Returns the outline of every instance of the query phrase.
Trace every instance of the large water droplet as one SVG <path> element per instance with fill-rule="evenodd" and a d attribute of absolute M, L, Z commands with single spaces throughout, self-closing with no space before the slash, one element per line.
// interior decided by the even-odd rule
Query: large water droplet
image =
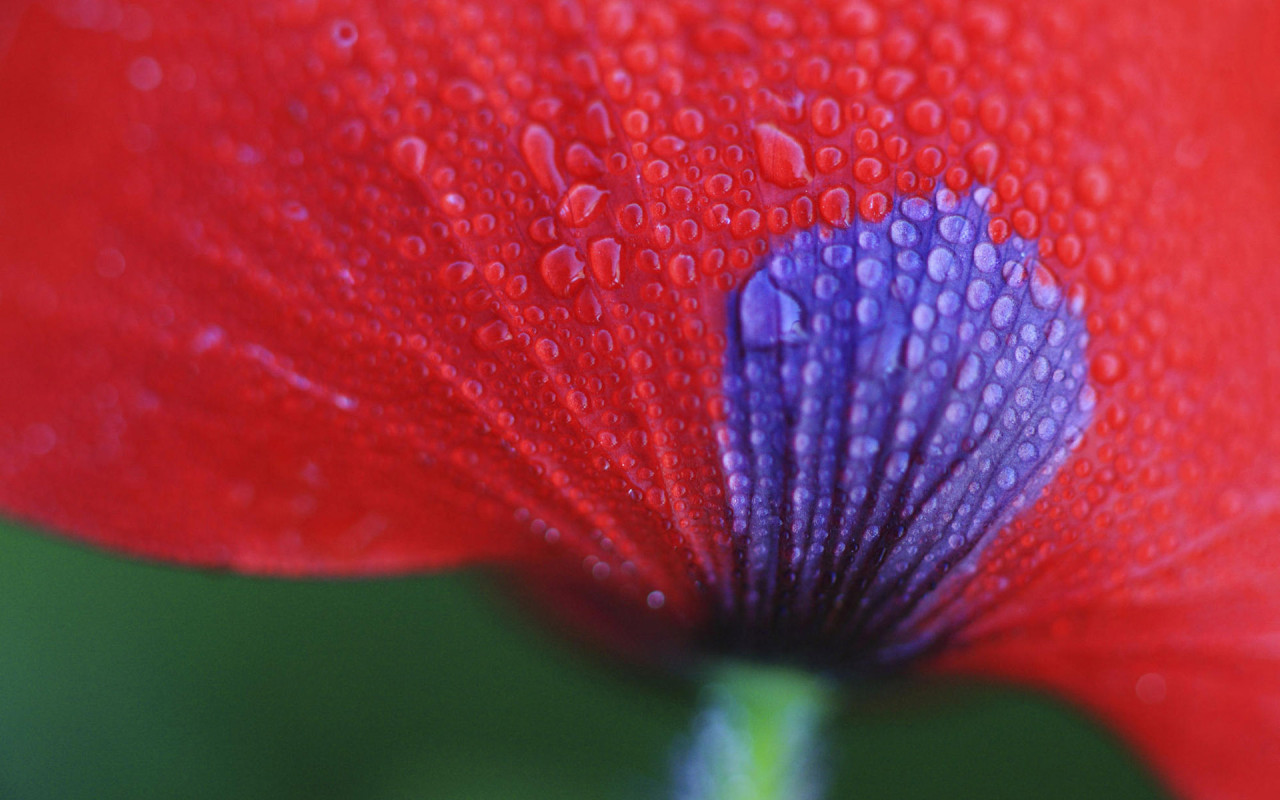
<path fill-rule="evenodd" d="M 798 188 L 811 182 L 813 176 L 809 161 L 809 155 L 804 145 L 790 134 L 771 124 L 766 123 L 755 126 L 753 132 L 762 175 L 768 181 L 784 188 Z"/>

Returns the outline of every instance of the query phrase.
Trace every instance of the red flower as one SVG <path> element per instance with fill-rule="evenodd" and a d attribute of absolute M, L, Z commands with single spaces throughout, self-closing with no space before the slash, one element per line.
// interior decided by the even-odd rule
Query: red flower
<path fill-rule="evenodd" d="M 281 4 L 51 0 L 0 23 L 0 323 L 0 505 L 14 515 L 137 556 L 276 575 L 376 575 L 481 562 L 510 564 L 616 634 L 853 670 L 893 667 L 1008 677 L 1071 696 L 1114 724 L 1186 795 L 1267 798 L 1280 778 L 1280 390 L 1280 147 L 1280 19 L 1265 3 L 999 2 L 629 3 L 298 0 Z"/>

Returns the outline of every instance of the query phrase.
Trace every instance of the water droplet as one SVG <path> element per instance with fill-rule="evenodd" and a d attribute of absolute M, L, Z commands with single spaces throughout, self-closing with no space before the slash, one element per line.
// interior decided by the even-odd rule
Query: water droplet
<path fill-rule="evenodd" d="M 444 284 L 453 289 L 461 288 L 472 276 L 475 272 L 475 265 L 467 261 L 456 261 L 446 266 L 441 273 Z"/>
<path fill-rule="evenodd" d="M 478 328 L 476 332 L 476 340 L 483 348 L 492 349 L 511 341 L 513 337 L 507 323 L 501 320 L 495 320 Z"/>
<path fill-rule="evenodd" d="M 950 249 L 940 246 L 932 249 L 929 254 L 927 261 L 927 272 L 932 281 L 943 282 L 952 277 L 956 271 L 957 266 L 955 257 Z"/>
<path fill-rule="evenodd" d="M 804 337 L 800 306 L 794 297 L 777 289 L 766 272 L 758 272 L 748 283 L 742 293 L 739 312 L 743 341 L 749 347 L 770 347 L 782 342 L 793 342 L 802 341 Z"/>
<path fill-rule="evenodd" d="M 1150 672 L 1140 676 L 1135 683 L 1135 694 L 1141 702 L 1150 705 L 1156 705 L 1164 702 L 1167 696 L 1167 681 L 1160 673 Z"/>
<path fill-rule="evenodd" d="M 559 361 L 562 356 L 560 347 L 555 341 L 549 338 L 541 338 L 535 343 L 534 347 L 535 353 L 538 359 L 546 363 L 555 363 Z"/>
<path fill-rule="evenodd" d="M 884 179 L 887 174 L 887 168 L 884 162 L 878 158 L 866 156 L 856 160 L 854 164 L 854 177 L 863 184 L 874 184 Z"/>
<path fill-rule="evenodd" d="M 919 230 L 910 222 L 906 220 L 897 220 L 891 224 L 890 233 L 890 238 L 897 245 L 901 247 L 914 247 L 918 242 L 920 238 Z"/>
<path fill-rule="evenodd" d="M 930 98 L 922 98 L 911 103 L 906 109 L 905 118 L 908 126 L 916 132 L 925 135 L 932 135 L 940 132 L 944 124 L 944 114 L 940 105 L 934 100 Z"/>
<path fill-rule="evenodd" d="M 1106 350 L 1096 355 L 1092 361 L 1090 372 L 1095 381 L 1101 384 L 1110 385 L 1120 381 L 1127 373 L 1128 367 L 1126 361 L 1114 351 Z"/>
<path fill-rule="evenodd" d="M 938 224 L 939 233 L 947 241 L 954 244 L 967 243 L 973 240 L 976 230 L 973 224 L 963 216 L 955 215 L 949 215 L 942 218 Z"/>
<path fill-rule="evenodd" d="M 1110 198 L 1111 192 L 1111 178 L 1106 169 L 1098 165 L 1090 165 L 1081 170 L 1076 183 L 1076 189 L 1082 202 L 1089 206 L 1097 208 L 1104 206 Z"/>
<path fill-rule="evenodd" d="M 582 227 L 597 219 L 605 207 L 605 202 L 609 193 L 592 184 L 578 183 L 570 188 L 558 207 L 558 215 L 561 221 L 572 227 Z"/>
<path fill-rule="evenodd" d="M 589 264 L 596 282 L 603 288 L 617 288 L 622 284 L 621 265 L 621 246 L 615 238 L 609 237 L 602 237 L 591 242 L 588 247 Z"/>
<path fill-rule="evenodd" d="M 1012 297 L 1005 295 L 996 300 L 992 308 L 990 317 L 993 325 L 998 328 L 1003 329 L 1008 327 L 1013 323 L 1017 310 L 1017 306 L 1015 301 Z"/>
<path fill-rule="evenodd" d="M 878 302 L 874 298 L 864 297 L 858 300 L 855 311 L 858 322 L 863 325 L 872 325 L 880 318 L 880 307 Z"/>
<path fill-rule="evenodd" d="M 854 254 L 853 248 L 847 245 L 838 244 L 828 246 L 823 248 L 821 257 L 824 264 L 833 269 L 847 269 L 852 262 Z"/>
<path fill-rule="evenodd" d="M 28 426 L 23 430 L 21 438 L 22 449 L 28 454 L 34 456 L 41 456 L 49 454 L 56 447 L 58 440 L 57 432 L 49 425 L 45 423 L 35 423 Z"/>
<path fill-rule="evenodd" d="M 1054 273 L 1045 266 L 1038 264 L 1032 269 L 1030 291 L 1032 302 L 1039 308 L 1051 310 L 1061 302 L 1063 293 L 1061 287 Z"/>
<path fill-rule="evenodd" d="M 963 391 L 973 388 L 981 377 L 982 369 L 981 359 L 975 354 L 969 353 L 962 362 L 955 381 L 956 388 Z"/>
<path fill-rule="evenodd" d="M 879 260 L 872 258 L 866 258 L 858 262 L 855 271 L 855 275 L 859 284 L 865 288 L 872 289 L 880 285 L 884 278 L 885 272 L 885 264 Z"/>
<path fill-rule="evenodd" d="M 428 147 L 425 141 L 419 137 L 410 135 L 399 137 L 392 145 L 390 151 L 390 160 L 394 168 L 405 177 L 412 178 L 420 177 L 425 169 Z"/>
<path fill-rule="evenodd" d="M 569 245 L 561 245 L 544 254 L 539 262 L 540 272 L 548 287 L 559 297 L 569 297 L 585 283 L 586 262 L 576 248 Z"/>
<path fill-rule="evenodd" d="M 841 186 L 825 190 L 819 197 L 819 210 L 822 217 L 828 224 L 839 227 L 848 227 L 852 222 L 852 202 L 849 191 Z"/>
<path fill-rule="evenodd" d="M 806 148 L 792 135 L 769 123 L 756 125 L 753 131 L 760 168 L 763 177 L 770 182 L 784 188 L 797 188 L 808 184 L 812 179 L 812 173 Z"/>
<path fill-rule="evenodd" d="M 163 71 L 157 60 L 149 56 L 141 56 L 132 61 L 127 72 L 129 82 L 136 90 L 149 92 L 157 88 L 163 80 Z"/>
<path fill-rule="evenodd" d="M 556 163 L 555 154 L 556 145 L 554 137 L 543 125 L 534 124 L 527 127 L 521 138 L 521 151 L 532 172 L 535 179 L 545 190 L 553 192 L 557 197 L 565 192 L 566 184 Z"/>

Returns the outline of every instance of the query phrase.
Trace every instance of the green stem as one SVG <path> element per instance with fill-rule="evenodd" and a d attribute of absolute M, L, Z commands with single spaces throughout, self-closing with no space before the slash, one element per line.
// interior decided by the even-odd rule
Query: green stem
<path fill-rule="evenodd" d="M 792 670 L 734 664 L 719 668 L 707 685 L 704 711 L 699 715 L 692 746 L 682 764 L 677 797 L 681 800 L 818 800 L 826 786 L 821 730 L 830 713 L 835 688 L 819 676 Z"/>

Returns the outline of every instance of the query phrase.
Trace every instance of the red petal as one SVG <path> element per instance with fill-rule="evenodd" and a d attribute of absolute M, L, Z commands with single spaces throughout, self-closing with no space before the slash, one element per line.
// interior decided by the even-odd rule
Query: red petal
<path fill-rule="evenodd" d="M 587 241 L 558 244 L 546 192 L 567 188 L 561 170 L 583 179 L 602 167 L 591 155 L 559 166 L 551 133 L 525 116 L 551 114 L 572 86 L 535 84 L 545 100 L 493 113 L 510 96 L 490 94 L 449 55 L 459 38 L 413 7 L 387 22 L 368 4 L 339 12 L 307 3 L 263 7 L 156 2 L 142 6 L 72 4 L 30 9 L 0 72 L 0 104 L 23 111 L 0 120 L 0 333 L 0 505 L 19 516 L 128 553 L 271 574 L 382 574 L 482 560 L 541 559 L 625 583 L 637 599 L 677 612 L 692 591 L 685 561 L 660 510 L 665 499 L 631 382 L 620 382 L 611 351 L 622 332 L 599 323 L 602 309 L 585 282 Z M 561 216 L 586 234 L 607 203 L 613 213 L 636 195 L 634 187 L 595 195 L 575 183 L 577 202 Z M 542 16 L 509 9 L 533 59 L 555 52 Z M 596 104 L 583 111 L 597 139 L 617 129 Z M 449 9 L 446 17 L 482 37 L 480 20 Z M 606 431 L 617 431 L 610 462 L 598 454 Z M 505 91 L 528 97 L 516 74 Z M 524 131 L 518 143 L 502 137 L 512 124 Z M 558 68 L 543 71 L 562 84 L 572 79 Z"/>
<path fill-rule="evenodd" d="M 1191 13 L 1182 26 L 1156 26 L 1184 61 L 1166 68 L 1173 92 L 1161 107 L 1189 123 L 1152 131 L 1152 139 L 1176 134 L 1168 161 L 1148 167 L 1169 190 L 1164 202 L 1147 195 L 1147 219 L 1128 228 L 1130 254 L 1092 253 L 1080 262 L 1090 293 L 1091 377 L 1100 394 L 1094 424 L 1075 460 L 1064 467 L 1044 496 L 988 549 L 970 579 L 953 584 L 925 618 L 958 631 L 930 670 L 1005 677 L 1049 689 L 1089 707 L 1126 736 L 1186 796 L 1201 798 L 1265 798 L 1280 784 L 1280 564 L 1280 430 L 1277 426 L 1280 378 L 1280 279 L 1276 269 L 1279 151 L 1272 121 L 1279 104 L 1274 76 L 1254 83 L 1233 76 L 1279 74 L 1274 49 L 1262 43 L 1277 35 L 1274 13 L 1211 18 Z M 1084 208 L 1110 208 L 1128 187 L 1087 168 L 1076 177 L 1075 193 Z M 1196 61 L 1211 52 L 1213 68 Z M 1135 105 L 1132 119 L 1150 112 Z"/>
<path fill-rule="evenodd" d="M 1239 521 L 1195 531 L 1178 528 L 1174 534 L 1191 538 L 1190 551 L 1156 558 L 1138 567 L 1122 557 L 1087 565 L 1080 556 L 1061 559 L 992 617 L 973 626 L 934 668 L 946 671 L 1007 678 L 1039 686 L 1085 704 L 1133 742 L 1183 795 L 1200 798 L 1264 798 L 1272 795 L 1280 774 L 1280 602 L 1274 587 L 1280 560 L 1273 538 L 1280 529 L 1280 512 L 1243 512 Z M 1116 574 L 1115 582 L 1064 596 L 1056 588 L 1079 574 Z"/>
<path fill-rule="evenodd" d="M 190 67 L 165 61 L 167 91 L 192 97 L 173 120 L 158 116 L 151 87 L 162 69 L 152 56 L 182 45 L 181 21 L 127 6 L 124 19 L 59 19 L 33 7 L 0 76 L 0 231 L 0 360 L 5 388 L 0 394 L 0 505 L 22 516 L 131 553 L 201 565 L 286 574 L 349 574 L 394 572 L 513 555 L 512 509 L 541 513 L 537 475 L 520 467 L 467 410 L 476 402 L 438 366 L 428 367 L 403 322 L 419 312 L 412 278 L 396 287 L 402 298 L 364 281 L 359 237 L 336 240 L 305 219 L 283 147 L 315 159 L 324 147 L 307 148 L 308 129 L 285 130 L 274 84 L 254 83 L 258 96 L 219 90 L 238 71 L 237 55 L 211 52 L 227 31 L 190 41 Z M 333 207 L 313 207 L 326 224 L 360 226 L 362 218 L 332 219 L 348 196 L 330 188 Z M 507 484 L 488 483 L 494 463 L 509 464 Z M 187 127 L 198 109 L 211 120 L 199 134 Z M 326 166 L 313 165 L 323 193 Z M 116 24 L 111 34 L 91 29 Z"/>

